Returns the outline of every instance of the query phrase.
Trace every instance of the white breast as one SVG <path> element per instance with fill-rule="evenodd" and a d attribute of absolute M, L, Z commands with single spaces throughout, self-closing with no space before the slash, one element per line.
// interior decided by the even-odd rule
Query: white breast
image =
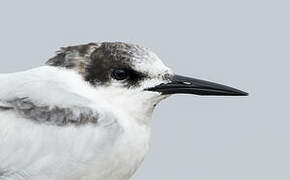
<path fill-rule="evenodd" d="M 11 174 L 6 180 L 20 180 L 18 179 L 38 180 L 126 180 L 130 178 L 139 166 L 148 150 L 150 133 L 149 127 L 135 123 L 130 123 L 130 126 L 125 127 L 121 127 L 117 124 L 112 124 L 108 127 L 91 126 L 75 127 L 59 127 L 36 124 L 26 119 L 19 118 L 12 113 L 0 112 L 0 152 L 0 170 L 5 170 Z"/>

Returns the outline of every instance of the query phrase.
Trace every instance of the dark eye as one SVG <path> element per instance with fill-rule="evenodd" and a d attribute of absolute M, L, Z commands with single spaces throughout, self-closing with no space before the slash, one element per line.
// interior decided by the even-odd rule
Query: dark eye
<path fill-rule="evenodd" d="M 129 74 L 127 70 L 123 69 L 117 69 L 112 72 L 112 77 L 117 80 L 123 80 L 128 78 Z"/>

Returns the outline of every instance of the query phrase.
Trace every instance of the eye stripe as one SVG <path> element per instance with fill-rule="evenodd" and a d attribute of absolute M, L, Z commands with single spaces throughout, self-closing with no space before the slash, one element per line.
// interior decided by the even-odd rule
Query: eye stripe
<path fill-rule="evenodd" d="M 126 85 L 127 87 L 136 86 L 143 80 L 147 77 L 147 75 L 140 72 L 135 71 L 133 70 L 129 70 L 129 78 L 125 81 L 127 81 Z"/>

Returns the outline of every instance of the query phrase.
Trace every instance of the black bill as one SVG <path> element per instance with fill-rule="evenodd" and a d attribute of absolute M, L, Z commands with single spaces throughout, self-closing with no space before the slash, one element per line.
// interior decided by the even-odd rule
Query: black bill
<path fill-rule="evenodd" d="M 247 93 L 242 91 L 231 87 L 211 82 L 192 78 L 182 76 L 178 75 L 175 75 L 170 78 L 170 82 L 165 84 L 161 84 L 157 86 L 148 89 L 148 90 L 153 91 L 161 92 L 163 94 L 176 94 L 180 93 L 189 94 L 203 95 L 224 96 L 246 96 L 249 94 Z"/>

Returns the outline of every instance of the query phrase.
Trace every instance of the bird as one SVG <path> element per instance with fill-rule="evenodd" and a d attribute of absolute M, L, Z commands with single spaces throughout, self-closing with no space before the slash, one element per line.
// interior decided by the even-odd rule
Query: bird
<path fill-rule="evenodd" d="M 181 94 L 228 96 L 247 96 L 248 93 L 228 86 L 175 74 L 170 68 L 166 66 L 156 54 L 150 49 L 134 44 L 122 42 L 95 42 L 86 44 L 68 46 L 62 48 L 42 66 L 19 72 L 5 73 L 0 73 L 0 180 L 128 180 L 136 171 L 142 162 L 149 148 L 150 140 L 150 123 L 154 109 L 160 101 L 174 94 Z"/>

